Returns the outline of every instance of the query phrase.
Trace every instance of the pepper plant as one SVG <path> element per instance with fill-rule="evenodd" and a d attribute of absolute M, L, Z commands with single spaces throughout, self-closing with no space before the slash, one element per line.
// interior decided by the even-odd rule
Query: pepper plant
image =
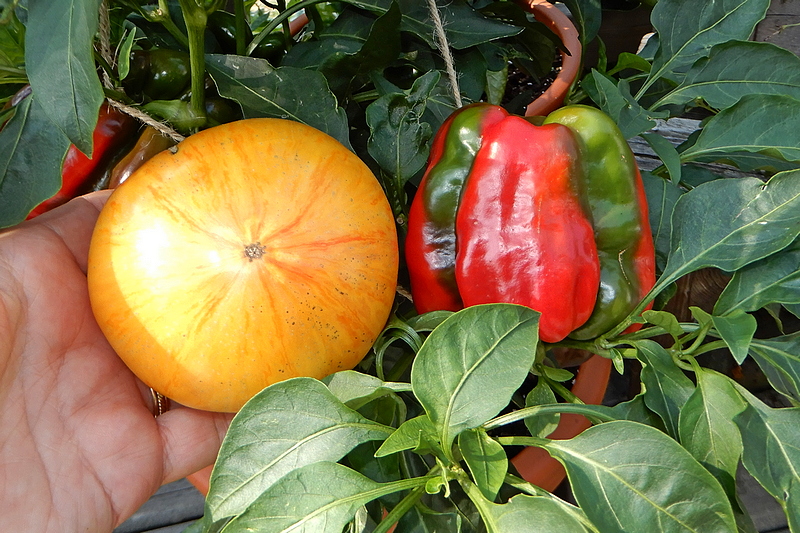
<path fill-rule="evenodd" d="M 235 417 L 215 467 L 203 517 L 190 531 L 465 531 L 645 531 L 752 532 L 756 529 L 737 493 L 737 473 L 742 465 L 783 508 L 791 531 L 800 533 L 800 344 L 798 279 L 800 218 L 800 59 L 786 49 L 746 40 L 767 11 L 769 0 L 658 0 L 651 14 L 655 34 L 640 52 L 622 54 L 615 65 L 589 65 L 567 101 L 597 106 L 615 121 L 626 139 L 644 138 L 661 162 L 643 174 L 659 278 L 632 311 L 591 339 L 540 342 L 538 311 L 511 304 L 491 304 L 418 314 L 402 293 L 383 335 L 359 368 L 318 380 L 300 377 L 272 385 L 253 398 Z M 401 235 L 436 130 L 456 108 L 424 1 L 364 0 L 279 2 L 269 11 L 262 2 L 231 1 L 233 49 L 225 49 L 208 26 L 222 6 L 216 1 L 109 1 L 106 19 L 99 0 L 21 0 L 5 4 L 0 29 L 0 78 L 7 98 L 28 82 L 33 93 L 5 112 L 0 139 L 0 226 L 11 226 L 59 189 L 63 159 L 71 144 L 89 155 L 99 108 L 106 97 L 166 121 L 186 136 L 209 125 L 203 101 L 210 91 L 232 103 L 241 117 L 272 116 L 302 121 L 328 133 L 353 150 L 373 168 L 393 206 Z M 529 66 L 549 62 L 558 44 L 511 1 L 458 0 L 438 3 L 465 101 L 501 102 L 509 60 Z M 573 372 L 559 367 L 553 352 L 562 347 L 609 357 L 620 374 L 640 367 L 638 394 L 616 405 L 584 405 L 568 392 Z M 135 99 L 124 90 L 132 50 L 177 49 L 190 56 L 191 94 L 171 100 Z M 543 490 L 519 477 L 508 460 L 522 445 L 543 448 L 566 467 L 572 499 Z M 700 270 L 719 272 L 725 287 L 710 305 L 674 309 L 676 287 Z M 566 1 L 585 44 L 595 39 L 602 15 L 597 0 Z M 663 121 L 699 110 L 705 117 L 678 147 L 661 135 Z M 593 426 L 570 440 L 548 439 L 561 414 L 584 414 Z M 731 371 L 749 366 L 764 375 L 769 391 L 748 389 Z M 268 59 L 254 56 L 260 45 L 275 37 L 286 46 Z M 291 21 L 301 9 L 309 16 L 305 28 L 292 36 Z"/>

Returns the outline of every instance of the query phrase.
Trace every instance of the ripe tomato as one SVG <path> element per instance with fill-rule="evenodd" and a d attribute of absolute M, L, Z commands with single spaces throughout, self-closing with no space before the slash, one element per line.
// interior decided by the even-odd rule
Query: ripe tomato
<path fill-rule="evenodd" d="M 392 212 L 380 185 L 364 163 L 332 137 L 300 123 L 276 119 L 250 119 L 214 127 L 185 139 L 174 154 L 167 150 L 149 160 L 115 191 L 100 214 L 90 245 L 88 276 L 90 299 L 98 324 L 120 357 L 144 383 L 181 404 L 205 410 L 234 412 L 265 386 L 293 376 L 322 377 L 339 370 L 352 368 L 365 356 L 387 320 L 393 302 L 398 264 L 398 245 Z"/>

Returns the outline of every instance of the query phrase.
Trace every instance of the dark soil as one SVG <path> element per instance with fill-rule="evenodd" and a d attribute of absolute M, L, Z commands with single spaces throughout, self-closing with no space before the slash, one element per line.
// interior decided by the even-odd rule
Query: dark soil
<path fill-rule="evenodd" d="M 524 115 L 525 109 L 529 103 L 543 94 L 552 83 L 561 70 L 562 58 L 560 53 L 556 53 L 551 71 L 545 77 L 539 78 L 532 76 L 517 66 L 513 61 L 509 61 L 509 71 L 506 89 L 501 105 L 511 113 Z"/>

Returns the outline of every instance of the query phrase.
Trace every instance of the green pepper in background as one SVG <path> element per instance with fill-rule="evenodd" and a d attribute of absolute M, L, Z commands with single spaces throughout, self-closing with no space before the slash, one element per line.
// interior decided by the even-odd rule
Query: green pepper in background
<path fill-rule="evenodd" d="M 601 270 L 601 281 L 594 312 L 586 324 L 569 336 L 581 340 L 598 337 L 622 321 L 655 284 L 655 264 L 654 247 L 642 179 L 633 154 L 620 130 L 610 117 L 596 108 L 580 105 L 573 105 L 556 110 L 545 118 L 544 124 L 558 123 L 567 126 L 575 132 L 582 146 L 582 160 L 586 167 L 585 178 L 582 185 L 591 211 Z"/>
<path fill-rule="evenodd" d="M 151 100 L 170 100 L 176 98 L 188 89 L 191 79 L 189 55 L 182 51 L 167 49 L 152 49 L 148 50 L 135 50 L 131 52 L 130 69 L 128 76 L 123 80 L 123 86 L 128 94 L 134 97 L 145 97 Z"/>

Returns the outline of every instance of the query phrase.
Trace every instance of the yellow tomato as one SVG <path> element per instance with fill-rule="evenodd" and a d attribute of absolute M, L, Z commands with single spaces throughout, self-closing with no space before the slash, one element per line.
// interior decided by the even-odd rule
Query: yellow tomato
<path fill-rule="evenodd" d="M 378 182 L 363 162 L 330 136 L 297 122 L 275 119 L 251 119 L 218 126 L 193 135 L 178 145 L 176 153 L 162 152 L 142 166 L 111 195 L 99 218 L 91 242 L 88 273 L 90 300 L 99 326 L 120 357 L 144 383 L 181 404 L 205 410 L 234 412 L 265 386 L 295 376 L 323 377 L 338 370 L 353 368 L 365 356 L 388 318 L 394 297 L 398 264 L 398 247 L 392 211 Z"/>

